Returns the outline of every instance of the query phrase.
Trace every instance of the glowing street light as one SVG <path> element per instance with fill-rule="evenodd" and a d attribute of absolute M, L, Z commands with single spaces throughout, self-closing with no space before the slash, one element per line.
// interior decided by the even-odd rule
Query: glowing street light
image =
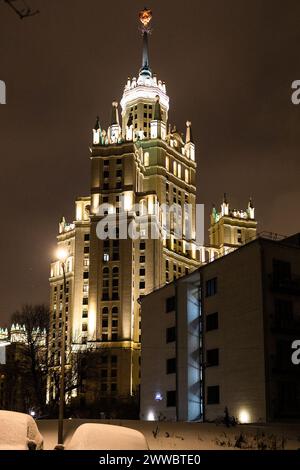
<path fill-rule="evenodd" d="M 64 248 L 59 248 L 56 253 L 57 259 L 63 263 L 65 263 L 66 260 L 68 256 L 68 251 Z"/>

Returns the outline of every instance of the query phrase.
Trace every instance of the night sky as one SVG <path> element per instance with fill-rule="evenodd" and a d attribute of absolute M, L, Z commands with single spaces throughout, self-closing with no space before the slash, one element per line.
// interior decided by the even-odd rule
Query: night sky
<path fill-rule="evenodd" d="M 59 218 L 64 214 L 69 221 L 74 219 L 74 201 L 77 196 L 89 194 L 89 146 L 96 115 L 100 115 L 101 126 L 108 126 L 112 99 L 120 99 L 127 77 L 137 75 L 141 60 L 141 37 L 138 29 L 137 12 L 145 6 L 141 1 L 61 0 L 27 0 L 28 5 L 40 9 L 40 14 L 22 21 L 0 0 L 0 79 L 7 83 L 7 105 L 0 106 L 1 206 L 0 322 L 3 326 L 12 312 L 24 303 L 48 302 L 49 263 L 54 251 Z M 195 0 L 179 1 L 153 0 L 147 6 L 153 10 L 153 31 L 150 44 L 150 65 L 160 79 L 165 80 L 170 98 L 170 121 L 184 132 L 186 119 L 191 120 L 197 149 L 198 177 L 198 201 L 206 204 L 207 216 L 213 202 L 219 204 L 225 191 L 233 208 L 246 208 L 248 196 L 253 195 L 260 230 L 288 234 L 299 231 L 300 173 L 299 153 L 300 149 L 300 108 L 291 104 L 291 82 L 300 78 L 299 44 L 300 40 L 300 0 Z"/>

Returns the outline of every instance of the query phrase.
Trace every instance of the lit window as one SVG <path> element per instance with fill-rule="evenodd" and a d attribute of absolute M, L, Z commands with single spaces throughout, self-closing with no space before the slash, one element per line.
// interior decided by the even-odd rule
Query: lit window
<path fill-rule="evenodd" d="M 169 172 L 170 164 L 170 160 L 168 156 L 166 156 L 166 160 L 165 163 L 167 172 L 168 170 Z"/>
<path fill-rule="evenodd" d="M 181 166 L 182 165 L 178 164 L 178 178 L 181 178 Z"/>
<path fill-rule="evenodd" d="M 189 183 L 189 174 L 188 169 L 185 169 L 185 182 L 188 183 Z"/>
<path fill-rule="evenodd" d="M 109 254 L 108 253 L 104 253 L 104 254 L 103 258 L 104 262 L 108 262 L 109 260 Z"/>
<path fill-rule="evenodd" d="M 144 164 L 145 166 L 149 166 L 149 154 L 150 153 L 146 152 L 144 154 Z"/>

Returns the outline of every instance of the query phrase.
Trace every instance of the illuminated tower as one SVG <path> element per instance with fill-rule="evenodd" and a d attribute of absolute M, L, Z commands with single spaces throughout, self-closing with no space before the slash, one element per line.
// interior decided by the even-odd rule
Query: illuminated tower
<path fill-rule="evenodd" d="M 249 200 L 247 210 L 241 210 L 231 209 L 228 202 L 226 194 L 224 196 L 220 211 L 219 213 L 213 205 L 213 207 L 210 219 L 209 237 L 211 246 L 218 247 L 220 256 L 225 254 L 255 238 L 257 230 L 257 222 L 255 219 L 255 210 L 251 198 Z"/>
<path fill-rule="evenodd" d="M 168 124 L 169 102 L 165 84 L 154 75 L 150 67 L 148 44 L 152 14 L 150 10 L 144 9 L 140 14 L 143 38 L 142 64 L 137 78 L 128 78 L 119 107 L 117 102 L 113 100 L 111 118 L 107 131 L 102 127 L 98 116 L 93 131 L 93 140 L 91 148 L 91 186 L 90 197 L 77 200 L 76 221 L 72 224 L 61 223 L 58 244 L 68 249 L 67 272 L 68 291 L 67 302 L 67 344 L 73 351 L 84 348 L 91 348 L 104 352 L 107 357 L 99 367 L 99 376 L 96 380 L 98 394 L 124 396 L 134 394 L 139 384 L 139 369 L 141 341 L 141 323 L 139 298 L 170 281 L 195 269 L 199 264 L 196 259 L 195 240 L 195 223 L 196 177 L 195 147 L 192 136 L 191 123 L 187 120 L 186 137 Z M 58 260 L 52 264 L 51 286 L 51 307 L 53 318 L 51 354 L 55 357 L 59 338 L 59 316 L 62 309 L 61 301 L 62 272 L 60 264 Z M 99 238 L 99 225 L 104 220 L 116 223 L 116 237 Z M 181 217 L 170 216 L 170 237 L 165 237 L 167 222 L 163 205 L 169 206 L 175 204 L 181 208 Z M 125 217 L 127 229 L 132 222 L 139 227 L 138 238 L 120 237 L 120 225 Z M 95 384 L 85 383 L 86 399 L 93 399 Z M 181 238 L 174 236 L 179 225 L 182 231 Z M 151 234 L 151 230 L 160 235 L 155 238 Z"/>

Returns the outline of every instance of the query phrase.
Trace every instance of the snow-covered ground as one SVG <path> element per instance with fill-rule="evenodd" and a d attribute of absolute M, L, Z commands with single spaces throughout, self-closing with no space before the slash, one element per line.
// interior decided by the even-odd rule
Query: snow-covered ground
<path fill-rule="evenodd" d="M 211 449 L 218 450 L 232 449 L 236 444 L 243 448 L 250 448 L 255 449 L 259 448 L 296 449 L 300 449 L 300 424 L 283 424 L 263 426 L 261 425 L 240 425 L 233 428 L 227 428 L 222 425 L 195 423 L 155 422 L 116 420 L 85 420 L 73 419 L 65 421 L 65 445 L 67 447 L 73 434 L 77 427 L 86 422 L 93 423 L 104 423 L 125 426 L 142 432 L 147 440 L 150 450 L 207 450 Z M 53 449 L 57 442 L 57 420 L 42 420 L 37 422 L 40 431 L 44 438 L 44 449 Z"/>

